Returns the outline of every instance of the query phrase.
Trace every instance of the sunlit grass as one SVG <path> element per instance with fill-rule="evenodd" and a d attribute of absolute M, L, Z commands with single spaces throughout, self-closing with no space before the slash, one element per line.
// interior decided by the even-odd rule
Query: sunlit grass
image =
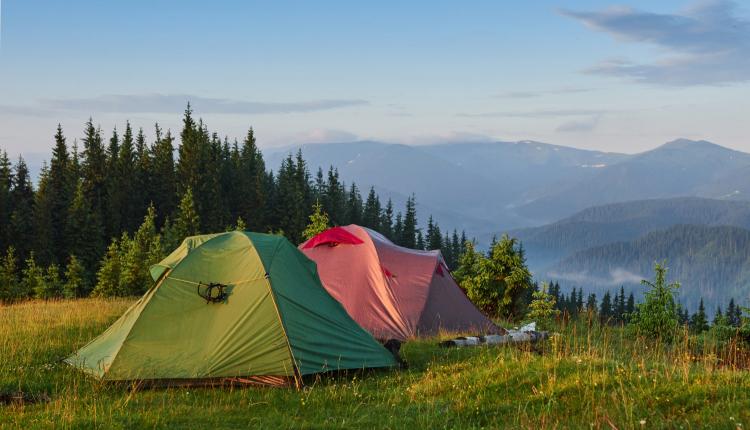
<path fill-rule="evenodd" d="M 42 402 L 0 406 L 0 426 L 27 428 L 182 428 L 506 428 L 740 428 L 750 424 L 750 379 L 743 359 L 731 358 L 709 338 L 696 346 L 694 337 L 685 335 L 673 346 L 636 338 L 621 328 L 602 327 L 594 321 L 558 325 L 559 335 L 539 346 L 450 349 L 438 348 L 437 339 L 411 342 L 401 349 L 410 366 L 408 370 L 359 373 L 346 376 L 313 378 L 303 390 L 268 388 L 181 388 L 145 390 L 102 384 L 58 362 L 106 328 L 132 302 L 128 300 L 84 300 L 53 302 L 36 302 L 0 307 L 0 393 L 21 392 L 44 397 Z"/>

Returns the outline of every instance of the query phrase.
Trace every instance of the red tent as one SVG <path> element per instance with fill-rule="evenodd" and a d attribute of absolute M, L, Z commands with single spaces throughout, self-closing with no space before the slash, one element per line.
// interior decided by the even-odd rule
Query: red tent
<path fill-rule="evenodd" d="M 504 330 L 495 325 L 472 304 L 451 276 L 440 252 L 413 250 L 396 245 L 375 231 L 355 225 L 333 227 L 298 246 L 305 255 L 316 262 L 320 278 L 328 292 L 342 304 L 354 320 L 379 339 L 405 339 L 436 334 L 441 330 L 451 332 L 498 333 Z"/>

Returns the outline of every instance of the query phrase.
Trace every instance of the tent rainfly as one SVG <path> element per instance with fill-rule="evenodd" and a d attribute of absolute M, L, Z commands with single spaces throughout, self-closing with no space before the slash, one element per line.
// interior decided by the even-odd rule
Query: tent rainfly
<path fill-rule="evenodd" d="M 324 286 L 332 296 L 342 303 L 353 319 L 377 338 L 405 340 L 411 338 L 435 335 L 442 330 L 448 332 L 475 332 L 487 334 L 503 333 L 503 329 L 495 325 L 474 306 L 453 279 L 439 251 L 424 251 L 409 249 L 396 245 L 375 231 L 355 225 L 330 228 L 298 246 L 304 254 L 317 263 L 319 274 Z"/>
<path fill-rule="evenodd" d="M 166 384 L 205 383 L 229 378 L 241 381 L 280 385 L 298 382 L 303 375 L 336 370 L 395 366 L 395 357 L 352 320 L 342 306 L 322 288 L 314 264 L 282 236 L 235 231 L 187 238 L 175 251 L 150 270 L 156 284 L 103 333 L 65 361 L 100 379 L 110 381 L 140 380 Z"/>

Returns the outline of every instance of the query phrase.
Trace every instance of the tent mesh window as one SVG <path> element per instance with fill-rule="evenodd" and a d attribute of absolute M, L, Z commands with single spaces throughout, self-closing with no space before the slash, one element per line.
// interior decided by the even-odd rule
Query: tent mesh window
<path fill-rule="evenodd" d="M 197 287 L 197 291 L 198 295 L 205 299 L 207 304 L 210 303 L 220 303 L 225 302 L 228 296 L 226 289 L 226 285 L 219 283 L 214 283 L 214 282 L 206 284 L 199 282 Z"/>

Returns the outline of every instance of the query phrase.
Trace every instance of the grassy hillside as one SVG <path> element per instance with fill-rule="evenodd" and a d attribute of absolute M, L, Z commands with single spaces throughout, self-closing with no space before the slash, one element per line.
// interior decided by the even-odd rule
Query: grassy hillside
<path fill-rule="evenodd" d="M 602 328 L 596 323 L 562 324 L 557 329 L 562 333 L 536 350 L 512 347 L 440 349 L 435 339 L 405 344 L 403 354 L 410 365 L 409 370 L 373 372 L 332 378 L 312 379 L 304 390 L 265 388 L 189 388 L 144 390 L 131 386 L 105 386 L 56 361 L 97 335 L 129 305 L 128 301 L 83 300 L 75 302 L 34 302 L 0 308 L 0 393 L 22 390 L 42 403 L 0 405 L 0 427 L 37 428 L 406 428 L 739 428 L 750 423 L 750 374 L 743 370 L 748 360 L 723 355 L 707 342 L 699 350 L 687 336 L 673 348 L 629 337 L 619 328 Z"/>

